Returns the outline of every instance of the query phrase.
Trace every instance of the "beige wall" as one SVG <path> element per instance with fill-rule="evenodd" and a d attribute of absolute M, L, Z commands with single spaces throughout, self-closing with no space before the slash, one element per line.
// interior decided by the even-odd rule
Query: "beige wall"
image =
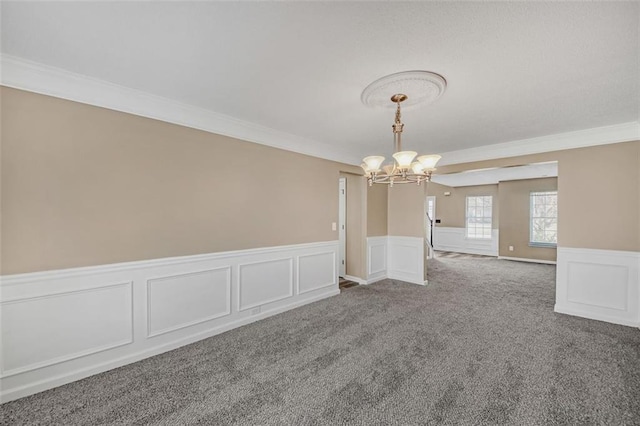
<path fill-rule="evenodd" d="M 424 185 L 419 186 L 414 184 L 402 184 L 389 188 L 388 197 L 388 235 L 395 236 L 424 237 L 425 216 L 425 204 Z"/>
<path fill-rule="evenodd" d="M 427 194 L 436 196 L 436 218 L 442 221 L 435 226 L 444 227 L 459 227 L 464 228 L 466 225 L 466 196 L 474 196 L 489 195 L 493 197 L 492 202 L 492 229 L 498 229 L 499 218 L 498 199 L 498 185 L 484 185 L 461 187 L 454 188 L 434 183 L 429 183 Z M 444 195 L 445 192 L 451 192 L 449 196 Z"/>
<path fill-rule="evenodd" d="M 23 91 L 1 88 L 2 111 L 1 184 L 2 221 L 1 226 L 2 274 L 8 274 L 241 249 L 334 240 L 339 237 L 330 225 L 337 220 L 339 171 L 359 172 L 359 168 L 289 152 L 154 120 Z"/>
<path fill-rule="evenodd" d="M 403 236 L 425 238 L 425 217 L 426 211 L 425 200 L 425 185 L 405 184 L 401 184 L 388 188 L 388 235 L 393 236 Z M 423 279 L 427 280 L 427 271 L 426 252 L 425 250 L 423 262 Z"/>
<path fill-rule="evenodd" d="M 559 221 L 558 245 L 564 247 L 603 249 L 633 251 L 640 251 L 640 198 L 638 188 L 640 184 L 640 142 L 635 142 L 582 149 L 564 152 L 559 161 L 558 197 Z"/>
<path fill-rule="evenodd" d="M 636 251 L 640 251 L 640 169 L 640 141 L 629 142 L 500 159 L 447 166 L 443 166 L 438 169 L 439 174 L 493 167 L 518 165 L 549 161 L 558 161 L 559 170 L 558 181 L 559 225 L 558 246 L 565 247 Z"/>
<path fill-rule="evenodd" d="M 0 92 L 2 113 L 1 145 L 1 274 L 7 274 L 193 254 L 338 239 L 336 231 L 331 231 L 331 222 L 337 222 L 337 179 L 341 171 L 359 174 L 360 168 L 297 154 L 145 118 L 3 87 Z M 440 167 L 438 173 L 557 160 L 559 164 L 559 246 L 640 251 L 640 141 Z M 387 234 L 402 236 L 423 236 L 424 187 L 395 185 L 388 193 Z M 372 225 L 368 228 L 369 205 L 366 189 L 362 189 L 361 206 L 361 251 L 359 265 L 352 265 L 352 270 L 364 272 L 364 234 L 384 234 L 383 215 L 371 217 Z M 383 205 L 383 201 L 374 194 L 371 207 Z M 445 219 L 440 226 L 455 226 L 456 222 Z"/>
<path fill-rule="evenodd" d="M 373 185 L 367 189 L 367 236 L 370 237 L 387 235 L 388 231 L 388 191 L 389 189 L 387 185 Z"/>
<path fill-rule="evenodd" d="M 555 261 L 557 249 L 544 247 L 529 247 L 530 229 L 530 193 L 536 191 L 552 191 L 557 190 L 557 178 L 543 178 L 539 179 L 533 179 L 499 182 L 499 209 L 500 213 L 499 232 L 499 256 Z M 508 246 L 513 246 L 515 251 L 509 251 Z"/>
<path fill-rule="evenodd" d="M 346 178 L 346 266 L 346 274 L 354 277 L 365 278 L 366 235 L 367 225 L 367 200 L 366 181 L 364 177 L 359 175 L 348 173 L 341 173 L 340 176 Z"/>

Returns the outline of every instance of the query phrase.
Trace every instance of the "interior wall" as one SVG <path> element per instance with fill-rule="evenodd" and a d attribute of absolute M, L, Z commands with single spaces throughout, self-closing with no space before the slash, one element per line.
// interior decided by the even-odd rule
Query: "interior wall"
<path fill-rule="evenodd" d="M 346 178 L 347 190 L 346 201 L 346 274 L 354 277 L 365 278 L 365 259 L 366 245 L 367 223 L 367 208 L 368 203 L 366 187 L 366 181 L 363 176 L 350 173 L 341 173 L 340 176 Z"/>
<path fill-rule="evenodd" d="M 425 185 L 407 184 L 399 184 L 388 188 L 388 228 L 389 242 L 388 246 L 389 256 L 387 275 L 393 279 L 400 279 L 405 281 L 423 284 L 427 278 L 427 272 L 425 242 Z M 401 237 L 414 237 L 407 239 Z"/>
<path fill-rule="evenodd" d="M 394 185 L 389 188 L 388 197 L 388 234 L 392 236 L 399 236 L 418 237 L 423 238 L 425 233 L 424 224 L 425 205 L 424 186 L 420 186 L 412 184 Z"/>
<path fill-rule="evenodd" d="M 543 247 L 529 247 L 530 231 L 530 193 L 537 191 L 557 191 L 557 178 L 542 178 L 499 182 L 499 209 L 500 213 L 499 232 L 499 256 L 541 260 L 556 261 L 557 248 Z M 513 246 L 514 250 L 509 252 L 509 246 Z"/>
<path fill-rule="evenodd" d="M 634 251 L 640 251 L 640 200 L 638 190 L 640 183 L 640 142 L 602 146 L 563 152 L 559 162 L 558 198 L 559 218 L 559 226 L 558 245 L 565 247 Z"/>
<path fill-rule="evenodd" d="M 340 171 L 361 173 L 359 168 L 163 122 L 47 96 L 3 87 L 1 91 L 2 124 L 1 181 L 2 222 L 1 227 L 1 274 L 10 274 L 243 249 L 337 240 L 338 236 L 331 225 L 338 220 L 338 179 Z M 360 215 L 366 214 L 362 197 Z"/>
<path fill-rule="evenodd" d="M 498 159 L 438 167 L 438 173 L 448 173 L 494 167 L 500 167 L 550 161 L 558 161 L 558 185 L 559 221 L 558 247 L 630 251 L 640 251 L 640 181 L 640 141 L 628 142 Z"/>
<path fill-rule="evenodd" d="M 498 195 L 498 184 L 461 187 L 456 188 L 438 184 L 431 182 L 428 187 L 427 194 L 436 196 L 436 219 L 442 221 L 435 227 L 449 227 L 466 228 L 466 196 L 484 196 L 489 195 L 493 197 L 492 202 L 492 229 L 498 229 L 499 220 Z M 447 197 L 444 192 L 451 192 Z"/>
<path fill-rule="evenodd" d="M 367 237 L 384 236 L 388 234 L 388 191 L 389 189 L 387 185 L 373 185 L 367 188 Z"/>

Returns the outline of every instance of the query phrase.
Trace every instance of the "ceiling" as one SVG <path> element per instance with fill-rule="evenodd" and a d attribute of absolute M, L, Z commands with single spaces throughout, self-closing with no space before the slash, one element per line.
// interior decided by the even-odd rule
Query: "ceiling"
<path fill-rule="evenodd" d="M 216 113 L 267 131 L 274 131 L 298 141 L 296 151 L 313 153 L 313 144 L 337 151 L 347 163 L 374 153 L 391 155 L 393 111 L 365 107 L 360 100 L 361 91 L 371 82 L 388 74 L 409 70 L 430 70 L 445 76 L 449 88 L 436 103 L 403 111 L 405 149 L 428 153 L 445 153 L 624 123 L 637 123 L 640 115 L 640 4 L 635 2 L 407 2 L 1 2 L 1 48 L 3 57 L 17 58 L 101 80 Z"/>
<path fill-rule="evenodd" d="M 558 163 L 554 161 L 553 162 L 537 163 L 532 164 L 508 167 L 480 169 L 448 174 L 437 174 L 433 176 L 431 180 L 436 183 L 452 187 L 474 186 L 479 185 L 496 184 L 500 182 L 517 180 L 554 177 L 558 177 Z"/>

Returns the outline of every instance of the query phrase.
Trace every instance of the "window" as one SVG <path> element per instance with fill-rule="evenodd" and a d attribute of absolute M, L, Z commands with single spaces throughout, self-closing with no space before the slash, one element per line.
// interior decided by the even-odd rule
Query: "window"
<path fill-rule="evenodd" d="M 467 196 L 466 201 L 466 237 L 472 239 L 491 239 L 492 235 L 492 196 Z"/>
<path fill-rule="evenodd" d="M 535 246 L 556 246 L 557 242 L 557 216 L 558 212 L 557 205 L 557 191 L 549 191 L 547 192 L 531 192 L 530 197 L 530 245 Z"/>

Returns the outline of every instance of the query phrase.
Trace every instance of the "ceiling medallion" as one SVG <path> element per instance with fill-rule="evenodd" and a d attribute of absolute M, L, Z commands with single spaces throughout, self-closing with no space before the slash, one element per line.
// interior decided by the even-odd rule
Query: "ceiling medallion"
<path fill-rule="evenodd" d="M 396 106 L 389 103 L 390 97 L 396 94 L 405 94 L 409 97 L 404 102 L 403 107 L 410 107 L 416 105 L 425 105 L 438 99 L 445 91 L 447 84 L 445 78 L 438 74 L 427 71 L 406 71 L 389 75 L 381 78 L 368 85 L 363 91 L 361 97 L 362 103 L 370 107 L 383 107 L 388 108 Z"/>
<path fill-rule="evenodd" d="M 394 160 L 389 164 L 382 166 L 385 157 L 377 155 L 365 157 L 362 166 L 370 186 L 375 183 L 392 185 L 396 184 L 413 183 L 418 185 L 422 182 L 430 180 L 436 164 L 440 159 L 441 155 L 422 155 L 417 157 L 418 153 L 414 151 L 402 151 L 402 133 L 404 125 L 401 120 L 401 103 L 408 105 L 416 105 L 432 102 L 441 96 L 446 87 L 446 80 L 440 75 L 425 71 L 410 71 L 390 75 L 377 80 L 365 88 L 362 94 L 361 99 L 364 104 L 370 106 L 395 106 L 396 110 L 394 123 L 392 127 L 394 136 Z M 385 95 L 384 103 L 379 99 Z"/>

